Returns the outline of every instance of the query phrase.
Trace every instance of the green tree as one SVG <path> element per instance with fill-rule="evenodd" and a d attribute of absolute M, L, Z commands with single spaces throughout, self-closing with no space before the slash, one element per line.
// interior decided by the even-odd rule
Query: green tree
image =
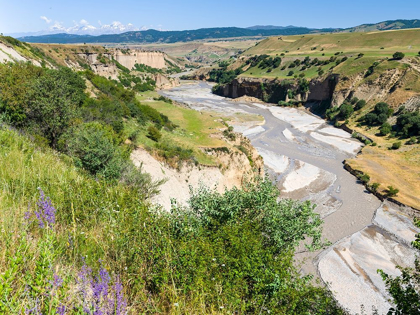
<path fill-rule="evenodd" d="M 60 142 L 66 152 L 71 156 L 75 158 L 76 165 L 85 169 L 93 175 L 99 175 L 109 179 L 119 179 L 125 163 L 123 153 L 118 146 L 118 138 L 111 127 L 102 125 L 98 122 L 93 122 L 84 124 L 74 127 L 72 131 L 65 135 Z"/>
<path fill-rule="evenodd" d="M 398 60 L 402 60 L 405 56 L 405 54 L 401 52 L 397 52 L 393 54 L 393 59 Z"/>
<path fill-rule="evenodd" d="M 396 141 L 398 142 L 394 142 L 391 148 L 394 150 L 398 150 L 401 146 L 402 145 L 401 141 Z"/>
<path fill-rule="evenodd" d="M 162 135 L 158 129 L 154 126 L 150 126 L 148 129 L 148 132 L 147 137 L 156 142 L 157 142 L 161 139 Z"/>
<path fill-rule="evenodd" d="M 49 140 L 52 146 L 56 147 L 58 140 L 71 124 L 72 119 L 76 117 L 76 112 L 83 102 L 86 97 L 84 93 L 85 85 L 84 81 L 79 75 L 68 68 L 61 68 L 58 70 L 48 70 L 45 75 L 41 76 L 33 83 L 27 96 L 27 116 L 33 129 L 38 131 Z"/>
<path fill-rule="evenodd" d="M 353 109 L 352 105 L 345 103 L 344 103 L 340 106 L 340 110 L 339 115 L 342 119 L 346 119 L 350 118 L 353 113 L 354 113 L 354 109 Z"/>
<path fill-rule="evenodd" d="M 389 134 L 390 132 L 391 134 L 392 128 L 390 124 L 386 122 L 387 123 L 385 123 L 381 126 L 379 130 L 380 130 L 380 134 L 381 136 L 385 136 Z"/>
<path fill-rule="evenodd" d="M 364 100 L 359 100 L 356 104 L 355 106 L 355 110 L 359 110 L 363 108 L 366 104 L 366 101 Z"/>
<path fill-rule="evenodd" d="M 398 192 L 399 194 L 399 189 L 395 188 L 392 186 L 388 186 L 387 195 L 389 197 L 393 197 L 397 196 Z"/>

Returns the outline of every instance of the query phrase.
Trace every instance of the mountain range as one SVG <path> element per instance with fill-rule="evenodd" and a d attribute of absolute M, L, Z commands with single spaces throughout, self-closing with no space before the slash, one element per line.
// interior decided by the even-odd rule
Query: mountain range
<path fill-rule="evenodd" d="M 247 28 L 230 27 L 214 28 L 206 28 L 194 30 L 174 31 L 160 31 L 151 29 L 147 30 L 125 32 L 120 34 L 105 34 L 97 36 L 87 35 L 79 35 L 64 33 L 35 36 L 28 36 L 20 37 L 19 39 L 26 42 L 39 43 L 59 43 L 63 44 L 78 43 L 163 43 L 186 42 L 197 40 L 222 39 L 244 37 L 264 37 L 282 35 L 301 35 L 315 33 L 346 32 L 364 32 L 401 29 L 420 28 L 420 20 L 393 20 L 370 24 L 365 24 L 345 29 L 337 28 L 325 28 L 321 29 L 291 26 L 274 26 L 270 25 L 264 26 L 254 26 Z"/>

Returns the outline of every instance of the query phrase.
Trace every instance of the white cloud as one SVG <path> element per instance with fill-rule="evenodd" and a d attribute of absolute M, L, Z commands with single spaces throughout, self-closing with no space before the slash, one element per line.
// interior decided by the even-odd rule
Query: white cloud
<path fill-rule="evenodd" d="M 53 21 L 50 19 L 49 19 L 45 16 L 43 16 L 39 17 L 46 22 L 48 24 L 49 24 Z"/>

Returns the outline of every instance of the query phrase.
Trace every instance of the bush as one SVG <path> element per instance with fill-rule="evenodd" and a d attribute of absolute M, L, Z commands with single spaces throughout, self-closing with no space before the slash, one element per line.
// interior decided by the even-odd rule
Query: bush
<path fill-rule="evenodd" d="M 107 179 L 119 179 L 124 165 L 124 159 L 122 150 L 118 146 L 119 139 L 111 128 L 103 125 L 97 122 L 83 124 L 75 127 L 66 135 L 60 141 L 66 153 L 73 157 L 76 165 L 83 168 L 95 176 L 102 176 Z"/>
<path fill-rule="evenodd" d="M 353 109 L 352 105 L 345 103 L 343 103 L 340 107 L 339 115 L 342 119 L 346 119 L 350 118 L 353 113 L 354 113 L 354 109 Z"/>
<path fill-rule="evenodd" d="M 389 134 L 390 132 L 391 134 L 392 129 L 391 125 L 389 123 L 385 123 L 380 127 L 379 131 L 380 129 L 380 134 L 381 136 L 385 136 Z"/>
<path fill-rule="evenodd" d="M 294 75 L 294 71 L 289 71 L 288 75 L 286 76 L 293 76 Z"/>
<path fill-rule="evenodd" d="M 370 180 L 370 176 L 367 174 L 363 174 L 359 177 L 360 181 L 364 184 L 367 184 Z"/>
<path fill-rule="evenodd" d="M 157 142 L 161 139 L 162 135 L 158 129 L 154 126 L 149 126 L 148 128 L 148 132 L 147 137 L 156 142 Z"/>
<path fill-rule="evenodd" d="M 393 59 L 398 60 L 402 60 L 405 56 L 405 54 L 401 52 L 397 52 L 393 54 Z"/>
<path fill-rule="evenodd" d="M 394 143 L 393 144 L 391 148 L 394 150 L 398 150 L 401 146 L 402 145 L 401 141 L 398 141 Z"/>
<path fill-rule="evenodd" d="M 376 193 L 377 192 L 379 187 L 380 187 L 380 183 L 374 182 L 376 183 L 372 183 L 370 186 L 370 189 L 374 192 Z"/>
<path fill-rule="evenodd" d="M 398 192 L 399 194 L 399 189 L 395 188 L 392 186 L 388 186 L 387 195 L 389 197 L 393 197 L 397 196 Z"/>
<path fill-rule="evenodd" d="M 366 104 L 366 101 L 364 100 L 359 100 L 356 104 L 355 106 L 355 110 L 359 110 L 363 108 Z"/>

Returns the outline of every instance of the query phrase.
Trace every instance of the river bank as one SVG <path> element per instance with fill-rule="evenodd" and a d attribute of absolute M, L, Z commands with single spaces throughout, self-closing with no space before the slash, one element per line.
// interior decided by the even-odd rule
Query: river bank
<path fill-rule="evenodd" d="M 303 251 L 296 256 L 298 262 L 306 261 L 301 269 L 305 273 L 318 274 L 325 282 L 334 281 L 336 286 L 329 285 L 339 302 L 352 313 L 360 312 L 358 306 L 363 304 L 368 309 L 382 301 L 389 299 L 384 288 L 378 289 L 379 283 L 371 283 L 369 279 L 375 278 L 376 269 L 367 267 L 353 268 L 344 262 L 344 270 L 333 268 L 337 261 L 337 256 L 325 254 L 349 249 L 353 241 L 346 242 L 347 238 L 351 237 L 372 226 L 372 220 L 377 210 L 382 206 L 382 202 L 369 192 L 365 188 L 358 180 L 343 167 L 343 161 L 354 156 L 361 149 L 361 144 L 344 131 L 328 125 L 325 121 L 310 113 L 299 109 L 268 106 L 251 102 L 234 101 L 211 94 L 211 84 L 202 83 L 184 84 L 179 87 L 161 92 L 164 96 L 189 105 L 192 109 L 218 112 L 227 116 L 231 113 L 243 112 L 263 116 L 264 124 L 251 122 L 238 124 L 232 121 L 235 131 L 240 132 L 249 138 L 252 144 L 264 158 L 266 166 L 281 192 L 283 197 L 311 201 L 317 205 L 316 211 L 325 219 L 323 237 L 334 244 L 324 252 L 310 253 Z M 365 233 L 361 243 L 382 244 L 384 239 L 390 239 L 403 249 L 397 261 L 404 265 L 410 266 L 413 260 L 412 251 L 408 250 L 409 246 L 396 237 L 399 232 L 394 234 L 384 229 L 378 229 L 376 233 Z M 354 274 L 358 282 L 363 284 L 363 294 L 347 298 L 348 290 L 342 290 L 337 279 L 333 277 L 338 272 L 346 282 L 346 275 Z M 359 245 L 360 251 L 353 251 L 351 256 L 354 262 L 363 252 L 366 258 L 367 249 Z M 391 274 L 398 274 L 394 263 L 389 264 L 383 263 L 384 270 Z M 383 252 L 370 252 L 379 256 L 387 263 L 392 259 Z M 397 209 L 389 209 L 396 220 L 403 218 L 404 214 L 397 213 Z M 409 230 L 415 230 L 406 219 L 404 226 Z M 385 311 L 389 304 L 381 303 L 380 312 Z"/>

